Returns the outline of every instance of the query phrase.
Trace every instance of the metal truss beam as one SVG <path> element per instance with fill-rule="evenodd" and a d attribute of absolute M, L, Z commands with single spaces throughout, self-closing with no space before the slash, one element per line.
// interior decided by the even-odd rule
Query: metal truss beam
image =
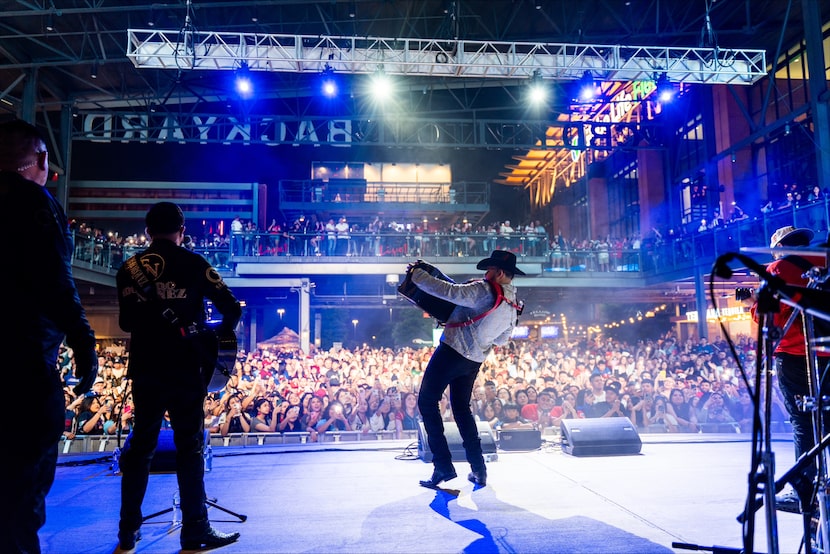
<path fill-rule="evenodd" d="M 127 56 L 137 68 L 192 70 L 238 70 L 243 62 L 252 71 L 319 73 L 327 69 L 354 74 L 370 74 L 380 70 L 391 75 L 413 75 L 437 77 L 482 77 L 527 79 L 535 76 L 556 80 L 576 80 L 589 70 L 598 78 L 611 81 L 653 80 L 655 74 L 666 75 L 671 81 L 704 84 L 752 84 L 768 74 L 765 50 L 552 43 L 536 42 L 510 42 L 367 37 L 325 36 L 217 32 L 201 32 L 186 29 L 178 30 L 128 29 Z"/>
<path fill-rule="evenodd" d="M 165 114 L 96 112 L 83 114 L 74 120 L 73 141 L 226 144 L 306 145 L 332 145 L 336 146 L 363 145 L 395 147 L 450 147 L 532 149 L 539 150 L 592 150 L 610 151 L 653 123 L 585 121 L 470 119 L 455 118 L 393 117 L 374 116 L 370 119 L 357 116 L 312 116 L 246 115 L 173 113 Z M 551 128 L 561 129 L 561 133 L 550 133 Z"/>

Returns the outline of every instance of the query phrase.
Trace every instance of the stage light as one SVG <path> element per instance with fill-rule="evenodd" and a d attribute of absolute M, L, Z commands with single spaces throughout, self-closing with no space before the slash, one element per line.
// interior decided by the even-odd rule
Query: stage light
<path fill-rule="evenodd" d="M 596 96 L 596 84 L 590 71 L 585 71 L 579 82 L 578 89 L 578 99 L 582 101 L 592 101 Z"/>
<path fill-rule="evenodd" d="M 253 82 L 250 75 L 250 71 L 246 62 L 241 62 L 240 67 L 236 72 L 234 84 L 235 89 L 240 98 L 247 99 L 253 96 L 254 92 Z"/>
<path fill-rule="evenodd" d="M 394 90 L 394 84 L 391 78 L 386 73 L 379 69 L 371 78 L 369 87 L 369 92 L 375 101 L 381 103 L 392 97 Z"/>
<path fill-rule="evenodd" d="M 323 95 L 328 98 L 335 98 L 338 94 L 338 87 L 333 70 L 327 63 L 324 70 L 322 73 L 322 83 L 321 90 Z"/>
<path fill-rule="evenodd" d="M 670 102 L 674 98 L 676 91 L 666 75 L 662 73 L 656 80 L 656 93 L 658 100 L 663 103 Z"/>
<path fill-rule="evenodd" d="M 92 64 L 90 72 L 90 78 L 93 79 L 97 79 L 98 68 L 98 64 L 96 60 L 95 62 L 92 63 Z"/>
<path fill-rule="evenodd" d="M 535 70 L 531 79 L 528 90 L 528 97 L 529 101 L 532 105 L 539 106 L 547 101 L 549 91 L 547 86 L 543 80 L 539 70 Z"/>

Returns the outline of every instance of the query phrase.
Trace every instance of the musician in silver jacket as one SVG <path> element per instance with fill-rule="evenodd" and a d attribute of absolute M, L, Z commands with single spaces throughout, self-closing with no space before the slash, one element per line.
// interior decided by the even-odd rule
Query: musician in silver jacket
<path fill-rule="evenodd" d="M 486 486 L 486 468 L 476 423 L 470 407 L 470 402 L 473 386 L 481 365 L 494 346 L 507 343 L 521 310 L 512 281 L 515 275 L 525 275 L 516 265 L 516 256 L 509 251 L 495 250 L 491 256 L 480 261 L 476 267 L 485 271 L 484 279 L 463 283 L 455 283 L 436 278 L 417 265 L 410 266 L 412 283 L 428 294 L 448 301 L 456 305 L 446 323 L 439 345 L 429 361 L 422 380 L 418 402 L 433 459 L 434 471 L 430 478 L 419 483 L 426 487 L 434 487 L 457 476 L 454 467 L 439 408 L 439 402 L 445 389 L 449 386 L 451 407 L 471 470 L 467 479 L 480 486 Z"/>

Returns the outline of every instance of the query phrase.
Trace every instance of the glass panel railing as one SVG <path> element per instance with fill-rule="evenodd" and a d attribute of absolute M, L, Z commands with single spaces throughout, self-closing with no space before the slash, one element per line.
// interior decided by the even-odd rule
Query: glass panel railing
<path fill-rule="evenodd" d="M 196 241 L 189 247 L 205 256 L 211 264 L 222 269 L 233 269 L 234 264 L 243 261 L 248 263 L 287 262 L 296 257 L 397 257 L 413 259 L 419 257 L 480 258 L 497 249 L 511 250 L 520 258 L 541 258 L 545 274 L 554 275 L 560 272 L 612 272 L 664 274 L 711 264 L 723 253 L 739 251 L 743 247 L 765 247 L 774 230 L 789 225 L 814 229 L 817 238 L 822 240 L 830 227 L 827 200 L 823 199 L 805 206 L 791 207 L 762 214 L 758 217 L 737 220 L 706 230 L 644 240 L 638 249 L 625 242 L 581 241 L 579 246 L 552 247 L 549 236 L 535 233 L 514 233 L 508 236 L 489 233 L 430 232 L 407 231 L 376 233 L 353 231 L 343 234 L 320 232 L 240 233 L 232 234 L 227 242 L 217 245 Z M 125 259 L 144 248 L 146 244 L 118 244 L 81 234 L 75 234 L 74 264 L 109 272 L 118 268 Z"/>

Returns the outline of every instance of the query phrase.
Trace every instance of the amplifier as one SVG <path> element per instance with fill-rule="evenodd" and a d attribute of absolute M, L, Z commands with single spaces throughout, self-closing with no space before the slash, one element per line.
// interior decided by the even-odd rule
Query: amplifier
<path fill-rule="evenodd" d="M 508 451 L 527 451 L 539 449 L 541 446 L 541 431 L 533 429 L 509 429 L 498 431 L 498 449 Z"/>

